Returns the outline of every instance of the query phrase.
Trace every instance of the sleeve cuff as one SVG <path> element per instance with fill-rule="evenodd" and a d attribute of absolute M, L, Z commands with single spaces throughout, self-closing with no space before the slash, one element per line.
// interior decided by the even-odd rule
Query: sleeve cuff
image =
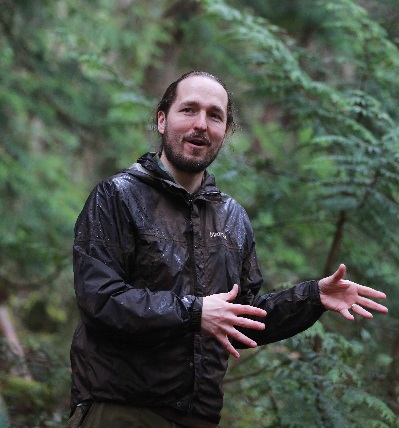
<path fill-rule="evenodd" d="M 320 306 L 323 310 L 323 311 L 327 311 L 326 310 L 320 299 L 320 294 L 319 281 L 317 280 L 311 280 L 305 282 L 309 283 L 310 289 L 310 294 L 312 302 L 316 305 Z"/>

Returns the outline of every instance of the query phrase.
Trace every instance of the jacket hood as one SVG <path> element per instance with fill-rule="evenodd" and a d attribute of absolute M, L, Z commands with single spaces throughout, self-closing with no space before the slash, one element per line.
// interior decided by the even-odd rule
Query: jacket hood
<path fill-rule="evenodd" d="M 122 171 L 140 179 L 141 181 L 149 183 L 153 186 L 167 190 L 173 193 L 182 193 L 186 195 L 190 195 L 188 191 L 177 182 L 171 174 L 161 167 L 159 158 L 156 152 L 148 152 L 139 158 L 136 163 L 132 164 L 129 168 Z M 193 199 L 203 199 L 209 202 L 223 203 L 224 202 L 222 194 L 216 185 L 215 178 L 212 174 L 210 174 L 205 169 L 203 183 L 199 189 L 192 195 Z"/>

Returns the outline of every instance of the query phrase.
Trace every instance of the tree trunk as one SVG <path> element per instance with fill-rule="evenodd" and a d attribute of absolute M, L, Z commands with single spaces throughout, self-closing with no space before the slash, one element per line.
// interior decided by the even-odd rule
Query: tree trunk
<path fill-rule="evenodd" d="M 345 211 L 340 211 L 339 217 L 336 226 L 336 230 L 333 242 L 330 249 L 323 272 L 323 276 L 329 276 L 334 270 L 334 265 L 336 262 L 337 254 L 339 250 L 340 245 L 342 241 L 344 225 L 346 221 L 346 215 Z"/>

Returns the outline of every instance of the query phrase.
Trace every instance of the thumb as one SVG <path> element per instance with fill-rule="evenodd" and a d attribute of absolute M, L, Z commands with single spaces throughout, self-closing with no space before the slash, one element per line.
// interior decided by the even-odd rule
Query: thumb
<path fill-rule="evenodd" d="M 319 281 L 320 291 L 322 292 L 326 291 L 324 287 L 328 287 L 333 284 L 337 284 L 344 276 L 346 272 L 346 267 L 344 264 L 340 264 L 340 265 L 336 271 L 331 276 L 324 278 Z"/>
<path fill-rule="evenodd" d="M 345 275 L 346 271 L 346 267 L 344 264 L 340 264 L 340 265 L 336 271 L 330 278 L 331 278 L 331 282 L 337 282 L 341 280 Z"/>
<path fill-rule="evenodd" d="M 238 293 L 238 285 L 236 284 L 234 284 L 232 289 L 227 293 L 226 294 L 226 301 L 229 302 L 235 299 Z"/>

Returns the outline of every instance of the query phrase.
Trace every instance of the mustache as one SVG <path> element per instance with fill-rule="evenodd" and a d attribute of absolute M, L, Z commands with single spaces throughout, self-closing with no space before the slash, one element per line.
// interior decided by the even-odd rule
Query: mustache
<path fill-rule="evenodd" d="M 203 132 L 195 131 L 197 132 L 192 132 L 192 133 L 185 136 L 186 139 L 200 139 L 204 141 L 207 145 L 210 145 L 211 143 L 207 135 Z"/>

